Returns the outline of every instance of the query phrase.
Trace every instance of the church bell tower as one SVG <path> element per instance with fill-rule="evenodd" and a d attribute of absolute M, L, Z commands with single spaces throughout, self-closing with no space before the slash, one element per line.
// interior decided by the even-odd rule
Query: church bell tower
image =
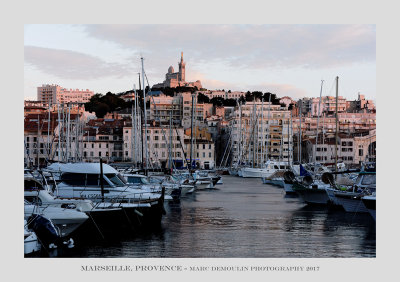
<path fill-rule="evenodd" d="M 183 60 L 183 52 L 181 52 L 181 61 L 177 64 L 179 64 L 179 75 L 178 77 L 179 81 L 185 82 L 185 67 L 186 63 Z"/>

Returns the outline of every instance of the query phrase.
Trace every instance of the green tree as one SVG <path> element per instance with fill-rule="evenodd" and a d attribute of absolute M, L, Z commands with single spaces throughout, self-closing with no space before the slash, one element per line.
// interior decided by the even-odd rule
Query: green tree
<path fill-rule="evenodd" d="M 210 103 L 210 101 L 209 97 L 201 93 L 200 93 L 197 95 L 198 103 Z"/>
<path fill-rule="evenodd" d="M 103 118 L 109 111 L 110 113 L 110 109 L 108 105 L 104 103 L 101 103 L 101 102 L 97 104 L 95 109 L 96 117 L 99 118 Z"/>

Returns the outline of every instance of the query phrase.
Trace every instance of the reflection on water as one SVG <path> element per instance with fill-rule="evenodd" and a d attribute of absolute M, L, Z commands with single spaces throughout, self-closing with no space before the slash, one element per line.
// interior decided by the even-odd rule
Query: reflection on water
<path fill-rule="evenodd" d="M 224 185 L 217 185 L 218 189 L 197 191 L 178 202 L 165 203 L 167 214 L 163 219 L 161 229 L 154 232 L 132 236 L 128 234 L 117 240 L 78 247 L 63 256 L 80 257 L 163 257 L 167 258 L 182 257 L 194 258 L 203 257 L 263 257 L 267 258 L 278 257 L 302 257 L 306 258 L 321 257 L 376 257 L 376 240 L 375 223 L 369 214 L 352 214 L 341 211 L 306 206 L 299 197 L 286 195 L 282 188 L 263 184 L 260 179 L 246 179 L 228 176 L 223 176 Z"/>

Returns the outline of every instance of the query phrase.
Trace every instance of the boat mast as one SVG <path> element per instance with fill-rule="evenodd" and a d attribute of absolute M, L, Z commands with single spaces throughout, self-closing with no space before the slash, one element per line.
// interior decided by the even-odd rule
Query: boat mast
<path fill-rule="evenodd" d="M 49 106 L 48 110 L 49 112 L 48 119 L 48 123 L 47 138 L 47 151 L 48 159 L 50 159 L 51 152 L 50 151 L 50 138 L 49 134 L 50 130 L 50 100 L 49 102 Z"/>
<path fill-rule="evenodd" d="M 264 108 L 264 98 L 262 98 L 262 102 L 261 119 L 261 126 L 262 138 L 261 155 L 260 168 L 264 165 L 265 161 L 265 157 L 264 153 L 265 143 L 264 124 L 264 114 L 263 116 Z"/>
<path fill-rule="evenodd" d="M 131 159 L 132 165 L 134 164 L 134 160 L 135 160 L 134 154 L 136 151 L 136 149 L 134 153 L 134 150 L 136 143 L 134 145 L 133 138 L 134 140 L 134 137 L 136 142 L 136 87 L 134 83 L 133 85 L 133 89 L 135 97 L 134 98 L 135 100 L 132 101 L 131 116 L 132 125 L 131 132 Z"/>
<path fill-rule="evenodd" d="M 144 71 L 144 66 L 143 57 L 141 57 L 142 69 L 143 87 L 143 102 L 144 120 L 144 131 L 145 129 L 144 136 L 144 140 L 145 158 L 145 174 L 147 177 L 147 171 L 149 159 L 148 160 L 147 135 L 147 121 L 146 102 L 145 88 Z"/>
<path fill-rule="evenodd" d="M 40 127 L 39 129 L 40 125 L 40 116 L 38 113 L 38 120 L 37 135 L 37 146 L 36 150 L 37 154 L 37 167 L 39 170 L 39 143 Z"/>
<path fill-rule="evenodd" d="M 240 166 L 241 157 L 242 145 L 242 118 L 241 101 L 239 104 L 239 137 L 238 148 L 239 146 L 238 155 L 238 166 Z"/>
<path fill-rule="evenodd" d="M 319 123 L 320 110 L 322 93 L 323 84 L 324 80 L 321 80 L 321 85 L 319 101 L 317 117 L 317 121 L 316 136 L 316 140 L 314 148 L 314 175 L 315 177 L 316 160 L 316 148 L 318 143 L 318 139 Z"/>
<path fill-rule="evenodd" d="M 337 75 L 336 80 L 336 126 L 335 143 L 335 172 L 337 172 L 337 164 L 338 158 L 337 154 L 338 132 L 338 82 L 339 78 Z M 337 174 L 335 174 L 335 181 L 337 178 Z"/>
<path fill-rule="evenodd" d="M 172 161 L 172 146 L 173 142 L 172 133 L 172 109 L 170 112 L 169 130 L 169 135 L 170 139 L 169 150 L 169 166 L 171 174 L 172 176 L 172 168 L 173 170 Z"/>
<path fill-rule="evenodd" d="M 189 170 L 191 174 L 192 170 L 193 154 L 193 133 L 194 111 L 194 93 L 192 93 L 192 100 L 191 104 L 192 108 L 191 125 L 191 138 L 190 155 L 190 166 Z"/>
<path fill-rule="evenodd" d="M 299 160 L 300 165 L 302 161 L 302 129 L 301 125 L 302 119 L 302 106 L 303 102 L 302 99 L 300 105 L 299 118 L 300 122 L 299 131 L 299 138 L 298 142 L 299 148 L 299 156 L 298 158 Z"/>
<path fill-rule="evenodd" d="M 252 116 L 253 122 L 253 134 L 252 138 L 253 140 L 252 153 L 253 151 L 252 160 L 252 168 L 254 168 L 255 160 L 255 151 L 256 147 L 255 138 L 255 134 L 254 129 L 256 125 L 256 120 L 255 116 L 256 114 L 256 110 L 255 99 L 253 95 L 253 112 Z"/>
<path fill-rule="evenodd" d="M 289 153 L 289 157 L 288 164 L 289 162 L 289 167 L 291 167 L 291 163 L 293 156 L 292 157 L 293 150 L 292 150 L 293 148 L 291 147 L 290 140 L 293 134 L 293 128 L 292 117 L 292 113 L 290 110 L 290 132 L 288 134 L 288 139 Z M 288 130 L 289 132 L 289 129 Z"/>
<path fill-rule="evenodd" d="M 267 117 L 268 121 L 267 135 L 267 139 L 266 154 L 266 161 L 268 161 L 268 150 L 270 150 L 269 145 L 268 147 L 270 141 L 269 137 L 270 133 L 270 114 L 271 102 L 271 98 L 272 94 L 270 92 L 269 94 L 269 98 L 268 113 Z"/>
<path fill-rule="evenodd" d="M 58 125 L 57 123 L 58 127 L 58 156 L 57 161 L 60 162 L 61 150 L 61 130 L 60 113 L 60 109 L 58 101 L 57 100 L 57 104 L 58 120 Z"/>

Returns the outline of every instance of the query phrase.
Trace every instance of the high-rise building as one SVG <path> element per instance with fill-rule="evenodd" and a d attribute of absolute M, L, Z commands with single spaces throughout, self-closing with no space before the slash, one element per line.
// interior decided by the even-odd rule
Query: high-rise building
<path fill-rule="evenodd" d="M 52 105 L 59 103 L 59 104 L 66 103 L 84 103 L 89 102 L 90 98 L 94 95 L 93 91 L 87 90 L 89 89 L 84 90 L 74 89 L 67 89 L 60 86 L 52 84 L 52 85 L 47 84 L 43 84 L 41 87 L 37 87 L 37 100 L 43 103 L 49 103 Z"/>

